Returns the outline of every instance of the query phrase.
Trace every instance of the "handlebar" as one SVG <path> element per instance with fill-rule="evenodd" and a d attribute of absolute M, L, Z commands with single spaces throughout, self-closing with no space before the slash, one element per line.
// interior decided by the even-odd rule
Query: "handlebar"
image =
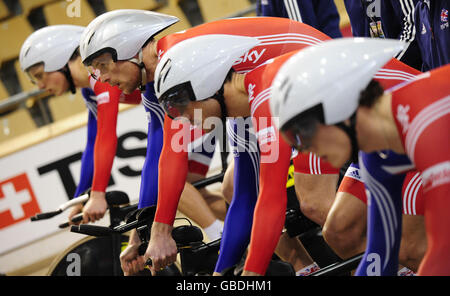
<path fill-rule="evenodd" d="M 62 213 L 67 209 L 78 204 L 86 202 L 89 198 L 89 193 L 80 196 L 60 205 L 58 209 L 54 211 L 46 212 L 37 214 L 29 219 L 32 221 L 37 221 L 51 218 Z M 105 198 L 109 206 L 112 207 L 127 204 L 130 202 L 128 196 L 125 192 L 119 191 L 111 191 L 105 193 Z M 81 221 L 81 219 L 77 217 L 78 221 Z"/>
<path fill-rule="evenodd" d="M 58 210 L 48 212 L 40 213 L 30 218 L 31 221 L 36 221 L 40 220 L 49 219 L 59 214 L 60 214 L 68 208 L 76 205 L 82 203 L 86 202 L 89 198 L 89 194 L 84 194 L 65 203 L 59 206 Z"/>
<path fill-rule="evenodd" d="M 71 233 L 72 232 L 94 236 L 98 237 L 105 236 L 109 236 L 114 233 L 115 233 L 114 229 L 112 229 L 108 227 L 100 226 L 85 224 L 82 224 L 78 225 L 72 225 L 71 229 Z"/>
<path fill-rule="evenodd" d="M 83 219 L 83 214 L 81 213 L 79 214 L 78 214 L 73 217 L 72 216 L 71 222 L 73 223 L 77 223 L 82 221 Z M 65 222 L 61 224 L 60 223 L 58 227 L 62 229 L 63 228 L 69 227 L 70 225 L 70 223 L 69 222 Z"/>
<path fill-rule="evenodd" d="M 94 236 L 107 236 L 115 233 L 118 234 L 122 234 L 127 232 L 133 229 L 138 228 L 142 226 L 148 225 L 149 221 L 153 221 L 154 215 L 156 211 L 156 206 L 151 206 L 140 210 L 136 215 L 136 219 L 125 224 L 119 225 L 113 228 L 108 227 L 104 226 L 99 226 L 83 224 L 79 225 L 72 225 L 71 232 Z"/>

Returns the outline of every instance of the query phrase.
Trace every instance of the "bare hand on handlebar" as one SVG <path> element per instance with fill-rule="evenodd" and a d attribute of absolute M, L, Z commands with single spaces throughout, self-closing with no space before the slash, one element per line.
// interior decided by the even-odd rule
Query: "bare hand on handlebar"
<path fill-rule="evenodd" d="M 105 192 L 96 191 L 92 191 L 91 190 L 89 199 L 85 206 L 83 208 L 83 219 L 82 223 L 94 222 L 101 219 L 104 215 L 108 207 L 105 196 Z"/>
<path fill-rule="evenodd" d="M 139 255 L 139 246 L 141 242 L 137 233 L 136 229 L 131 231 L 129 242 L 128 245 L 125 249 L 120 255 L 120 259 L 121 267 L 125 276 L 129 276 L 137 274 L 145 268 L 145 264 L 144 257 Z"/>
<path fill-rule="evenodd" d="M 72 219 L 73 217 L 82 212 L 83 208 L 83 206 L 82 204 L 78 204 L 74 206 L 73 207 L 71 211 L 68 216 L 69 225 L 77 225 L 82 222 L 81 221 L 77 222 L 73 222 Z"/>
<path fill-rule="evenodd" d="M 144 255 L 144 260 L 146 263 L 148 259 L 151 259 L 152 265 L 150 269 L 153 275 L 155 275 L 156 271 L 162 270 L 165 267 L 175 262 L 176 260 L 178 250 L 175 242 L 171 234 L 173 227 L 170 225 L 162 223 L 154 222 L 152 226 L 151 232 L 151 236 L 146 253 Z"/>

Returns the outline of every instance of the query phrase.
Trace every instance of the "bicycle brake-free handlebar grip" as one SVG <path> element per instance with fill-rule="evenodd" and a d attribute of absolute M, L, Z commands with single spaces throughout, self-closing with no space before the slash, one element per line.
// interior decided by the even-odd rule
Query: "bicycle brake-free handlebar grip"
<path fill-rule="evenodd" d="M 71 222 L 73 223 L 77 223 L 81 221 L 82 221 L 83 217 L 82 213 L 81 213 L 77 215 L 73 217 L 72 216 Z M 65 222 L 65 223 L 60 224 L 58 227 L 62 229 L 62 228 L 66 228 L 66 227 L 70 226 L 69 222 Z"/>
<path fill-rule="evenodd" d="M 93 225 L 82 224 L 80 225 L 73 225 L 71 228 L 71 232 L 79 233 L 97 237 L 102 236 L 108 236 L 114 233 L 115 231 L 108 227 L 99 226 Z"/>
<path fill-rule="evenodd" d="M 40 220 L 47 219 L 51 218 L 61 213 L 63 211 L 61 210 L 57 210 L 55 211 L 49 212 L 37 214 L 29 219 L 32 221 L 36 221 Z"/>

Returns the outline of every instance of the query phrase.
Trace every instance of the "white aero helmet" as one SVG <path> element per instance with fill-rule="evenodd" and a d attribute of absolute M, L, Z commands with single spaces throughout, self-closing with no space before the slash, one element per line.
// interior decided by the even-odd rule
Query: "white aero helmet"
<path fill-rule="evenodd" d="M 80 37 L 85 27 L 72 25 L 55 25 L 42 28 L 34 32 L 26 39 L 21 48 L 19 58 L 21 69 L 24 71 L 28 70 L 30 67 L 39 63 L 44 63 L 44 72 L 51 72 L 60 70 L 65 67 L 73 54 L 79 45 Z"/>
<path fill-rule="evenodd" d="M 359 147 L 356 135 L 356 112 L 361 91 L 365 89 L 377 71 L 384 65 L 397 53 L 405 47 L 404 43 L 398 40 L 359 38 L 344 38 L 324 42 L 320 45 L 309 47 L 292 56 L 279 70 L 272 84 L 272 97 L 270 101 L 271 116 L 278 117 L 278 127 L 289 144 L 301 150 L 311 146 L 318 122 L 327 125 L 334 125 L 340 128 L 348 135 L 351 145 L 350 161 L 357 162 Z M 348 118 L 350 124 L 343 124 Z"/>
<path fill-rule="evenodd" d="M 87 26 L 80 39 L 80 53 L 83 63 L 89 65 L 92 59 L 97 56 L 106 51 L 110 52 L 115 60 L 130 60 L 141 51 L 142 47 L 149 39 L 180 20 L 176 17 L 151 11 L 130 9 L 122 9 L 108 12 L 101 15 L 96 18 Z"/>
<path fill-rule="evenodd" d="M 360 92 L 365 89 L 377 71 L 389 61 L 393 56 L 404 48 L 405 44 L 399 40 L 367 38 L 343 38 L 323 42 L 316 46 L 312 46 L 302 50 L 290 58 L 279 70 L 272 84 L 272 96 L 270 103 L 272 115 L 279 118 L 279 126 L 281 131 L 294 119 L 298 119 L 309 110 L 319 106 L 323 112 L 323 123 L 327 125 L 337 124 L 351 117 L 355 112 L 358 106 Z"/>
<path fill-rule="evenodd" d="M 220 91 L 226 78 L 234 63 L 243 55 L 251 49 L 259 44 L 259 40 L 255 38 L 242 36 L 219 34 L 211 34 L 190 38 L 178 43 L 169 49 L 160 60 L 155 71 L 154 82 L 155 93 L 160 103 L 171 118 L 177 117 L 170 113 L 191 101 L 198 101 L 213 97 Z M 222 108 L 224 107 L 222 99 L 218 98 Z"/>

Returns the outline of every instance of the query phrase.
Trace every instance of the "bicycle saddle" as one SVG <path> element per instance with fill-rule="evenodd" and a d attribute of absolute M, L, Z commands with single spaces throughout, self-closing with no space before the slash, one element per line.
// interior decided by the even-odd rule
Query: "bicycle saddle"
<path fill-rule="evenodd" d="M 124 192 L 120 191 L 110 191 L 105 194 L 105 197 L 107 202 L 110 207 L 113 206 L 119 206 L 129 204 L 129 199 L 128 195 Z"/>
<path fill-rule="evenodd" d="M 202 242 L 203 240 L 203 236 L 202 232 L 198 227 L 191 225 L 184 225 L 176 227 L 172 230 L 172 236 L 175 241 L 177 245 L 186 246 L 190 245 L 192 243 L 198 242 Z"/>

